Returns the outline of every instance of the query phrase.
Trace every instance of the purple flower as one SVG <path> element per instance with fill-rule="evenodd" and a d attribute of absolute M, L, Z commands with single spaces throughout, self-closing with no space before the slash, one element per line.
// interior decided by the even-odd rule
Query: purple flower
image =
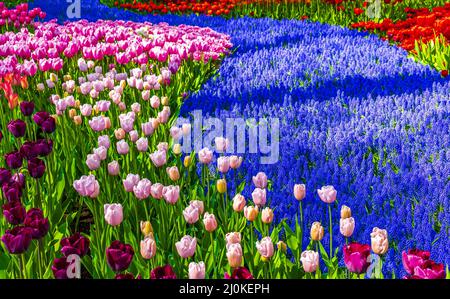
<path fill-rule="evenodd" d="M 22 196 L 22 188 L 19 183 L 18 183 L 14 181 L 10 181 L 2 185 L 2 189 L 4 197 L 5 198 L 10 202 L 16 201 L 20 201 L 20 197 Z"/>
<path fill-rule="evenodd" d="M 78 233 L 75 233 L 75 234 L 69 237 L 65 238 L 62 239 L 60 243 L 61 247 L 61 253 L 66 257 L 67 257 L 72 254 L 75 254 L 81 257 L 85 256 L 88 253 L 89 249 L 89 243 L 90 245 L 89 239 L 83 236 Z"/>
<path fill-rule="evenodd" d="M 35 113 L 33 117 L 34 122 L 39 126 L 43 126 L 42 125 L 47 119 L 51 117 L 49 113 L 45 111 L 41 111 L 36 113 Z"/>
<path fill-rule="evenodd" d="M 26 123 L 23 121 L 19 119 L 15 120 L 13 120 L 9 122 L 8 126 L 7 126 L 9 131 L 15 136 L 13 137 L 19 138 L 24 136 L 26 131 Z"/>
<path fill-rule="evenodd" d="M 29 161 L 28 162 L 28 170 L 30 174 L 30 176 L 37 179 L 42 177 L 44 175 L 46 167 L 44 161 L 40 159 L 36 158 L 34 158 Z"/>
<path fill-rule="evenodd" d="M 114 272 L 120 272 L 126 270 L 130 265 L 134 255 L 134 251 L 130 244 L 124 244 L 117 240 L 111 243 L 110 247 L 108 247 L 106 251 L 107 259 L 108 264 Z"/>
<path fill-rule="evenodd" d="M 23 223 L 24 219 L 25 219 L 26 211 L 24 207 L 22 205 L 20 201 L 14 201 L 6 203 L 2 206 L 3 212 L 3 214 L 8 222 L 13 225 L 17 225 Z"/>
<path fill-rule="evenodd" d="M 32 237 L 34 239 L 39 239 L 45 236 L 47 233 L 49 229 L 49 222 L 47 218 L 44 218 L 42 210 L 41 210 L 37 208 L 33 208 L 29 210 L 28 211 L 25 218 L 24 223 L 25 226 L 31 229 Z"/>
<path fill-rule="evenodd" d="M 11 230 L 7 230 L 1 239 L 9 253 L 14 254 L 20 254 L 26 252 L 31 242 L 32 238 L 32 233 L 30 228 L 22 226 L 16 226 Z"/>
<path fill-rule="evenodd" d="M 21 146 L 20 151 L 21 154 L 25 159 L 30 160 L 38 157 L 39 155 L 38 149 L 35 142 L 29 141 L 27 141 Z"/>
<path fill-rule="evenodd" d="M 169 264 L 164 266 L 154 268 L 151 272 L 151 279 L 175 279 L 177 278 L 175 273 L 174 272 L 172 267 Z"/>
<path fill-rule="evenodd" d="M 19 151 L 15 151 L 5 155 L 6 164 L 7 164 L 9 168 L 14 169 L 16 169 L 22 167 L 23 162 L 23 158 L 20 152 Z"/>
<path fill-rule="evenodd" d="M 4 168 L 0 168 L 0 186 L 3 186 L 3 184 L 9 182 L 11 178 L 11 174 L 10 170 Z"/>
<path fill-rule="evenodd" d="M 20 103 L 20 109 L 22 113 L 24 116 L 28 116 L 32 115 L 34 111 L 35 105 L 33 102 L 24 101 Z"/>
<path fill-rule="evenodd" d="M 53 133 L 55 131 L 56 127 L 56 122 L 54 118 L 53 117 L 49 117 L 43 122 L 41 126 L 42 130 L 46 133 Z"/>
<path fill-rule="evenodd" d="M 54 260 L 51 268 L 55 278 L 58 279 L 68 279 L 67 272 L 67 270 L 69 266 L 69 264 L 66 257 L 61 257 L 63 258 L 55 258 Z"/>

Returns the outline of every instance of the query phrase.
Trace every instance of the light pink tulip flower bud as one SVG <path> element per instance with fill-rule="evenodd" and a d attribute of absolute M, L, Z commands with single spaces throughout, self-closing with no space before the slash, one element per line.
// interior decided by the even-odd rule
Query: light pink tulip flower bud
<path fill-rule="evenodd" d="M 98 137 L 98 146 L 100 147 L 102 146 L 106 148 L 107 149 L 109 149 L 110 145 L 110 140 L 108 135 L 103 135 Z"/>
<path fill-rule="evenodd" d="M 84 104 L 80 107 L 80 111 L 83 116 L 90 116 L 92 112 L 92 105 L 88 104 Z"/>
<path fill-rule="evenodd" d="M 142 132 L 143 132 L 145 136 L 149 136 L 153 134 L 154 130 L 154 128 L 151 122 L 145 122 L 147 123 L 142 123 L 141 126 Z"/>
<path fill-rule="evenodd" d="M 261 218 L 263 223 L 268 224 L 272 223 L 274 215 L 273 210 L 268 207 L 264 208 L 261 213 Z"/>
<path fill-rule="evenodd" d="M 121 140 L 125 138 L 125 136 L 126 132 L 121 128 L 117 129 L 114 131 L 115 137 L 117 140 Z"/>
<path fill-rule="evenodd" d="M 121 204 L 105 204 L 104 207 L 104 217 L 106 221 L 109 225 L 114 226 L 120 225 L 123 220 L 123 209 Z"/>
<path fill-rule="evenodd" d="M 208 214 L 210 213 L 206 212 L 203 217 L 203 221 L 205 228 L 205 230 L 211 233 L 217 229 L 217 222 L 215 216 L 212 214 Z"/>
<path fill-rule="evenodd" d="M 138 132 L 137 130 L 133 130 L 129 132 L 130 141 L 134 143 L 135 142 L 138 140 L 139 136 Z"/>
<path fill-rule="evenodd" d="M 257 175 L 252 178 L 254 184 L 257 188 L 264 189 L 267 187 L 267 182 L 268 180 L 266 174 L 263 172 L 259 172 Z"/>
<path fill-rule="evenodd" d="M 79 180 L 75 180 L 73 184 L 74 189 L 75 189 L 80 196 L 84 196 L 92 198 L 94 198 L 98 197 L 100 191 L 99 184 L 94 175 L 90 175 L 88 176 L 82 176 Z"/>
<path fill-rule="evenodd" d="M 340 232 L 343 236 L 348 238 L 349 236 L 350 238 L 353 233 L 355 228 L 355 222 L 353 217 L 348 217 L 350 218 L 341 218 L 340 221 Z"/>
<path fill-rule="evenodd" d="M 227 139 L 223 137 L 216 137 L 214 141 L 215 141 L 215 145 L 216 149 L 217 152 L 222 153 L 226 151 L 228 147 L 229 143 L 228 139 Z"/>
<path fill-rule="evenodd" d="M 146 179 L 143 179 L 139 181 L 138 184 L 133 187 L 133 192 L 136 197 L 140 200 L 142 200 L 146 199 L 150 196 L 151 188 L 151 184 L 150 180 Z"/>
<path fill-rule="evenodd" d="M 177 181 L 180 177 L 180 174 L 178 168 L 175 166 L 171 166 L 173 167 L 168 167 L 166 168 L 166 172 L 171 180 L 173 181 Z"/>
<path fill-rule="evenodd" d="M 197 244 L 197 239 L 190 236 L 186 235 L 180 241 L 175 244 L 178 254 L 183 258 L 188 258 L 193 256 L 194 255 Z"/>
<path fill-rule="evenodd" d="M 153 237 L 149 236 L 148 236 L 143 240 L 141 240 L 140 245 L 140 252 L 143 258 L 148 260 L 149 259 L 153 258 L 156 254 L 157 247 L 156 246 L 156 242 Z"/>
<path fill-rule="evenodd" d="M 180 190 L 179 186 L 165 186 L 163 189 L 162 193 L 164 198 L 166 202 L 170 204 L 175 205 L 179 198 L 179 194 Z"/>
<path fill-rule="evenodd" d="M 160 150 L 157 151 L 149 155 L 153 163 L 156 167 L 160 167 L 167 163 L 167 159 L 166 155 L 167 157 L 166 151 Z"/>
<path fill-rule="evenodd" d="M 306 195 L 306 188 L 305 184 L 295 184 L 294 187 L 294 195 L 297 200 L 300 201 L 304 199 Z"/>
<path fill-rule="evenodd" d="M 186 123 L 182 125 L 182 132 L 183 136 L 186 136 L 190 134 L 191 132 L 191 124 Z"/>
<path fill-rule="evenodd" d="M 218 170 L 222 173 L 227 173 L 229 171 L 230 167 L 229 158 L 224 156 L 222 156 L 218 158 L 217 161 Z"/>
<path fill-rule="evenodd" d="M 158 96 L 155 95 L 150 98 L 150 104 L 152 108 L 157 109 L 160 107 L 160 100 Z"/>
<path fill-rule="evenodd" d="M 144 101 L 148 101 L 150 98 L 150 92 L 149 90 L 146 90 L 142 91 L 142 98 Z"/>
<path fill-rule="evenodd" d="M 233 209 L 235 212 L 239 212 L 243 211 L 244 207 L 245 207 L 246 203 L 245 197 L 240 194 L 236 194 L 233 199 Z"/>
<path fill-rule="evenodd" d="M 120 167 L 118 162 L 117 161 L 113 161 L 108 164 L 108 174 L 112 176 L 115 176 L 119 175 L 120 171 Z"/>
<path fill-rule="evenodd" d="M 146 152 L 148 149 L 148 139 L 144 137 L 141 137 L 143 138 L 139 138 L 136 142 L 136 145 L 139 152 Z"/>
<path fill-rule="evenodd" d="M 200 214 L 203 214 L 204 210 L 204 205 L 203 201 L 197 200 L 192 200 L 191 202 L 190 200 L 190 205 L 196 207 L 199 211 Z"/>
<path fill-rule="evenodd" d="M 319 266 L 319 254 L 316 252 L 311 250 L 307 250 L 303 252 L 302 252 L 300 260 L 301 260 L 303 268 L 306 273 L 312 273 L 316 271 Z"/>
<path fill-rule="evenodd" d="M 317 190 L 319 196 L 322 201 L 326 203 L 332 203 L 336 200 L 337 192 L 333 186 L 323 186 L 322 188 Z"/>
<path fill-rule="evenodd" d="M 252 197 L 254 204 L 260 207 L 264 206 L 266 203 L 266 189 L 264 189 L 256 188 L 252 193 Z"/>
<path fill-rule="evenodd" d="M 196 223 L 199 219 L 199 210 L 195 207 L 191 205 L 190 205 L 184 209 L 183 214 L 183 215 L 185 219 L 188 224 L 192 224 Z"/>
<path fill-rule="evenodd" d="M 160 142 L 157 146 L 157 150 L 167 152 L 169 147 L 167 142 Z"/>
<path fill-rule="evenodd" d="M 238 243 L 234 243 L 227 245 L 227 252 L 226 254 L 230 267 L 235 268 L 240 267 L 242 263 L 242 262 L 243 253 L 241 245 Z"/>
<path fill-rule="evenodd" d="M 274 246 L 272 241 L 270 237 L 265 237 L 260 241 L 256 242 L 256 247 L 263 259 L 269 259 L 273 256 L 274 252 Z"/>
<path fill-rule="evenodd" d="M 239 232 L 229 232 L 231 233 L 227 233 L 225 237 L 227 245 L 227 246 L 233 244 L 242 242 L 241 241 L 241 233 Z"/>
<path fill-rule="evenodd" d="M 136 186 L 140 180 L 140 178 L 138 174 L 130 174 L 132 173 L 128 174 L 125 180 L 123 180 L 123 185 L 126 191 L 129 192 L 133 192 L 133 191 L 134 186 Z"/>
<path fill-rule="evenodd" d="M 163 190 L 164 186 L 163 185 L 159 183 L 156 183 L 151 186 L 151 196 L 154 198 L 159 200 L 160 199 L 163 197 Z"/>
<path fill-rule="evenodd" d="M 141 109 L 141 105 L 138 103 L 133 103 L 131 106 L 132 111 L 136 113 L 136 114 L 140 113 Z"/>
<path fill-rule="evenodd" d="M 373 252 L 379 255 L 383 255 L 388 251 L 389 245 L 388 238 L 388 234 L 386 230 L 384 229 L 380 229 L 377 227 L 375 227 L 370 235 L 371 237 L 371 247 Z"/>
<path fill-rule="evenodd" d="M 101 146 L 93 150 L 93 154 L 97 155 L 101 161 L 104 161 L 107 157 L 107 148 L 103 146 Z"/>
<path fill-rule="evenodd" d="M 189 265 L 189 279 L 205 279 L 205 266 L 204 262 L 194 263 L 196 262 L 191 262 Z"/>
<path fill-rule="evenodd" d="M 117 151 L 120 155 L 124 155 L 128 154 L 129 150 L 129 146 L 127 142 L 125 140 L 121 140 L 116 143 Z"/>
<path fill-rule="evenodd" d="M 235 155 L 229 157 L 230 164 L 230 168 L 233 169 L 237 169 L 241 166 L 243 159 L 242 157 L 239 157 Z"/>
<path fill-rule="evenodd" d="M 87 154 L 86 164 L 89 168 L 90 170 L 94 170 L 99 169 L 101 161 L 99 156 L 95 154 L 89 154 L 88 156 Z"/>
<path fill-rule="evenodd" d="M 202 164 L 207 164 L 211 163 L 213 154 L 212 151 L 207 148 L 202 148 L 198 153 L 199 162 Z"/>

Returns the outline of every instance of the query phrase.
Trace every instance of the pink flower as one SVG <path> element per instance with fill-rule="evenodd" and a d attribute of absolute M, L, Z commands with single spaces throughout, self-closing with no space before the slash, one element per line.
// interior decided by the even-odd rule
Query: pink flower
<path fill-rule="evenodd" d="M 124 155 L 128 154 L 129 150 L 129 146 L 127 142 L 125 140 L 121 140 L 116 143 L 117 151 L 120 155 Z"/>
<path fill-rule="evenodd" d="M 159 150 L 149 155 L 153 163 L 156 167 L 160 167 L 167 163 L 166 156 L 166 151 Z"/>
<path fill-rule="evenodd" d="M 217 159 L 218 169 L 221 173 L 227 173 L 229 171 L 230 167 L 229 158 L 227 157 L 222 156 Z"/>
<path fill-rule="evenodd" d="M 191 202 L 190 200 L 190 205 L 197 208 L 198 209 L 200 214 L 203 214 L 204 210 L 204 205 L 203 201 L 197 200 L 192 200 Z"/>
<path fill-rule="evenodd" d="M 204 148 L 200 150 L 198 154 L 199 162 L 202 164 L 207 164 L 211 163 L 212 159 L 212 155 L 213 155 L 212 151 L 207 148 Z"/>
<path fill-rule="evenodd" d="M 235 268 L 239 267 L 242 263 L 242 259 L 243 253 L 241 245 L 238 243 L 230 243 L 232 244 L 227 244 L 227 252 L 226 254 L 230 267 Z"/>
<path fill-rule="evenodd" d="M 230 232 L 232 233 L 227 233 L 225 237 L 227 244 L 227 246 L 233 244 L 242 242 L 241 241 L 241 233 L 239 232 Z"/>
<path fill-rule="evenodd" d="M 233 169 L 237 169 L 241 166 L 243 159 L 244 158 L 240 157 L 234 155 L 229 157 L 230 164 L 230 168 Z"/>
<path fill-rule="evenodd" d="M 273 210 L 268 207 L 267 207 L 263 209 L 261 213 L 261 219 L 263 223 L 268 224 L 272 223 L 274 216 Z"/>
<path fill-rule="evenodd" d="M 370 246 L 366 244 L 352 243 L 348 245 L 344 245 L 344 251 L 343 249 L 344 257 L 344 262 L 347 268 L 351 272 L 360 274 L 365 273 L 370 264 L 370 260 L 367 259 L 370 255 Z"/>
<path fill-rule="evenodd" d="M 119 175 L 120 171 L 120 167 L 118 162 L 117 161 L 113 161 L 108 164 L 108 171 L 109 175 L 114 176 L 115 176 Z"/>
<path fill-rule="evenodd" d="M 99 147 L 94 149 L 93 152 L 94 154 L 98 156 L 101 161 L 105 160 L 107 157 L 107 148 L 103 146 L 101 146 Z"/>
<path fill-rule="evenodd" d="M 141 200 L 147 199 L 150 195 L 151 189 L 151 184 L 150 180 L 146 179 L 143 179 L 139 181 L 138 184 L 133 187 L 133 192 L 136 197 Z"/>
<path fill-rule="evenodd" d="M 128 112 L 130 113 L 119 115 L 119 120 L 121 128 L 127 133 L 133 130 L 133 127 L 135 119 L 135 114 L 132 112 Z"/>
<path fill-rule="evenodd" d="M 164 186 L 163 185 L 159 183 L 156 183 L 151 186 L 151 196 L 156 199 L 161 199 L 163 196 L 163 190 Z"/>
<path fill-rule="evenodd" d="M 157 146 L 157 150 L 163 151 L 167 153 L 168 149 L 168 143 L 166 142 L 160 142 Z"/>
<path fill-rule="evenodd" d="M 274 246 L 272 241 L 270 237 L 264 237 L 261 241 L 257 242 L 256 243 L 256 247 L 261 256 L 266 259 L 270 259 L 273 256 L 274 252 Z"/>
<path fill-rule="evenodd" d="M 294 187 L 294 195 L 297 200 L 300 201 L 304 199 L 306 195 L 306 188 L 305 184 L 295 184 Z"/>
<path fill-rule="evenodd" d="M 123 220 L 123 209 L 121 204 L 105 204 L 104 207 L 104 212 L 105 216 L 104 217 L 106 221 L 109 225 L 114 226 L 120 225 Z"/>
<path fill-rule="evenodd" d="M 379 229 L 378 227 L 374 227 L 372 233 L 370 234 L 371 238 L 371 247 L 373 252 L 379 255 L 382 255 L 386 253 L 389 247 L 388 236 L 387 231 L 384 229 Z"/>
<path fill-rule="evenodd" d="M 215 231 L 217 228 L 217 222 L 215 216 L 212 214 L 210 214 L 207 212 L 204 214 L 203 221 L 205 228 L 206 231 L 211 232 Z"/>
<path fill-rule="evenodd" d="M 182 132 L 180 128 L 176 126 L 174 126 L 170 128 L 170 133 L 172 138 L 176 141 L 178 141 L 182 136 Z"/>
<path fill-rule="evenodd" d="M 134 143 L 135 142 L 138 140 L 139 136 L 138 132 L 136 131 L 138 130 L 133 130 L 129 132 L 130 141 Z"/>
<path fill-rule="evenodd" d="M 233 199 L 233 209 L 235 212 L 239 212 L 243 211 L 244 207 L 245 207 L 246 203 L 245 197 L 240 194 L 236 194 Z"/>
<path fill-rule="evenodd" d="M 431 260 L 427 260 L 420 266 L 418 266 L 414 268 L 414 272 L 413 276 L 414 278 L 423 279 L 445 279 L 446 277 L 446 273 L 444 268 L 444 264 L 438 264 Z"/>
<path fill-rule="evenodd" d="M 79 196 L 84 196 L 92 198 L 96 198 L 99 194 L 99 184 L 94 175 L 91 175 L 87 176 L 82 176 L 79 180 L 75 180 L 73 184 L 74 189 L 81 195 Z"/>
<path fill-rule="evenodd" d="M 93 117 L 90 121 L 89 119 L 89 124 L 92 130 L 96 131 L 97 132 L 104 130 L 107 128 L 107 121 L 105 117 L 101 116 L 96 116 L 98 117 Z"/>
<path fill-rule="evenodd" d="M 177 167 L 175 166 L 171 166 L 173 167 L 168 167 L 167 166 L 166 171 L 169 177 L 172 181 L 177 181 L 180 177 L 179 171 Z"/>
<path fill-rule="evenodd" d="M 188 224 L 192 224 L 196 223 L 199 219 L 199 210 L 195 207 L 191 205 L 187 206 L 183 212 L 183 215 L 185 219 Z"/>
<path fill-rule="evenodd" d="M 92 112 L 92 106 L 89 104 L 84 104 L 80 107 L 80 111 L 83 116 L 90 116 Z"/>
<path fill-rule="evenodd" d="M 131 106 L 132 111 L 137 114 L 140 113 L 141 109 L 141 105 L 138 103 L 133 103 Z"/>
<path fill-rule="evenodd" d="M 252 197 L 254 204 L 260 207 L 264 206 L 266 203 L 266 189 L 264 189 L 256 188 L 252 193 Z"/>
<path fill-rule="evenodd" d="M 99 147 L 102 146 L 106 148 L 107 149 L 109 149 L 110 145 L 110 140 L 108 135 L 102 135 L 104 136 L 99 136 L 98 139 L 98 145 Z"/>
<path fill-rule="evenodd" d="M 194 263 L 196 262 L 191 262 L 189 265 L 189 279 L 205 279 L 205 266 L 204 262 Z"/>
<path fill-rule="evenodd" d="M 94 154 L 89 154 L 88 156 L 87 154 L 86 164 L 89 168 L 91 170 L 95 170 L 99 168 L 100 166 L 101 161 L 98 155 Z"/>
<path fill-rule="evenodd" d="M 114 132 L 115 137 L 117 140 L 121 140 L 125 138 L 125 134 L 126 134 L 124 130 L 121 128 L 117 129 Z"/>
<path fill-rule="evenodd" d="M 430 259 L 430 252 L 428 251 L 424 251 L 417 249 L 412 249 L 407 252 L 409 253 L 403 252 L 402 253 L 402 261 L 405 271 L 409 274 L 414 274 L 416 266 L 417 267 L 421 267 L 425 262 L 426 261 Z"/>
<path fill-rule="evenodd" d="M 137 140 L 136 145 L 139 152 L 144 152 L 148 150 L 148 139 L 144 137 L 142 137 Z"/>
<path fill-rule="evenodd" d="M 158 117 L 159 122 L 164 124 L 168 122 L 170 115 L 170 109 L 164 109 L 168 106 L 165 106 L 162 111 L 159 112 L 158 115 L 157 119 Z"/>
<path fill-rule="evenodd" d="M 140 252 L 143 258 L 146 259 L 150 259 L 154 257 L 156 253 L 157 248 L 156 247 L 156 242 L 153 237 L 149 236 L 148 236 L 143 240 L 141 240 L 140 245 Z"/>
<path fill-rule="evenodd" d="M 97 106 L 99 111 L 102 112 L 107 112 L 109 110 L 111 102 L 109 101 L 101 100 L 96 103 Z"/>
<path fill-rule="evenodd" d="M 343 236 L 348 238 L 349 236 L 350 238 L 353 233 L 355 228 L 355 222 L 353 217 L 348 217 L 350 218 L 341 218 L 340 221 L 340 232 Z"/>
<path fill-rule="evenodd" d="M 149 136 L 153 134 L 154 130 L 154 128 L 151 122 L 141 123 L 141 128 L 145 136 Z"/>
<path fill-rule="evenodd" d="M 259 172 L 257 175 L 252 178 L 254 184 L 257 188 L 264 189 L 267 187 L 267 182 L 268 180 L 266 174 L 263 172 Z"/>
<path fill-rule="evenodd" d="M 158 96 L 155 95 L 150 98 L 150 104 L 152 108 L 157 109 L 159 108 L 160 104 L 160 100 Z"/>
<path fill-rule="evenodd" d="M 301 260 L 303 267 L 304 271 L 307 273 L 311 273 L 316 271 L 319 265 L 319 255 L 318 253 L 311 250 L 307 250 L 303 252 L 302 252 L 300 260 Z"/>
<path fill-rule="evenodd" d="M 127 193 L 128 192 L 133 192 L 134 186 L 136 186 L 140 180 L 140 178 L 138 174 L 130 174 L 132 173 L 128 174 L 125 180 L 123 180 L 123 185 Z"/>
<path fill-rule="evenodd" d="M 337 192 L 333 186 L 323 186 L 322 188 L 317 190 L 319 196 L 322 201 L 326 203 L 332 203 L 336 200 Z"/>
<path fill-rule="evenodd" d="M 190 236 L 186 235 L 180 241 L 175 244 L 178 254 L 183 258 L 188 258 L 193 256 L 194 255 L 197 244 L 197 239 Z"/>
<path fill-rule="evenodd" d="M 215 143 L 216 151 L 220 153 L 222 153 L 226 151 L 228 147 L 229 143 L 228 139 L 227 139 L 223 137 L 216 137 L 215 139 Z"/>
<path fill-rule="evenodd" d="M 163 196 L 167 203 L 174 205 L 178 200 L 179 198 L 179 194 L 180 190 L 179 186 L 165 186 L 162 191 Z"/>
<path fill-rule="evenodd" d="M 142 93 L 142 98 L 144 101 L 148 101 L 150 98 L 150 91 L 148 90 L 144 90 Z"/>

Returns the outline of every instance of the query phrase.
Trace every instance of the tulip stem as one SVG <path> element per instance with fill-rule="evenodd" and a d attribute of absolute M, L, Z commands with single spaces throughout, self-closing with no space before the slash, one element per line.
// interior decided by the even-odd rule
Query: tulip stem
<path fill-rule="evenodd" d="M 332 218 L 331 205 L 332 204 L 328 205 L 329 211 L 329 220 L 330 226 L 329 225 L 330 242 L 330 254 L 329 259 L 331 260 L 333 256 L 332 253 L 333 248 L 332 245 Z"/>
<path fill-rule="evenodd" d="M 21 254 L 20 260 L 18 261 L 20 261 L 20 265 L 22 270 L 23 279 L 27 279 L 26 266 L 25 258 L 25 254 Z"/>

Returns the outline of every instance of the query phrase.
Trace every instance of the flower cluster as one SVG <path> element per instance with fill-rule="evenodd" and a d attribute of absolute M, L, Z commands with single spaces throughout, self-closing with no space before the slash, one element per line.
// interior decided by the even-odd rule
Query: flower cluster
<path fill-rule="evenodd" d="M 27 3 L 19 4 L 14 9 L 9 9 L 6 7 L 4 2 L 0 2 L 0 32 L 2 32 L 10 26 L 15 27 L 13 28 L 18 29 L 23 26 L 32 25 L 34 19 L 37 18 L 43 19 L 46 17 L 46 13 L 39 8 L 34 8 L 30 10 Z"/>

